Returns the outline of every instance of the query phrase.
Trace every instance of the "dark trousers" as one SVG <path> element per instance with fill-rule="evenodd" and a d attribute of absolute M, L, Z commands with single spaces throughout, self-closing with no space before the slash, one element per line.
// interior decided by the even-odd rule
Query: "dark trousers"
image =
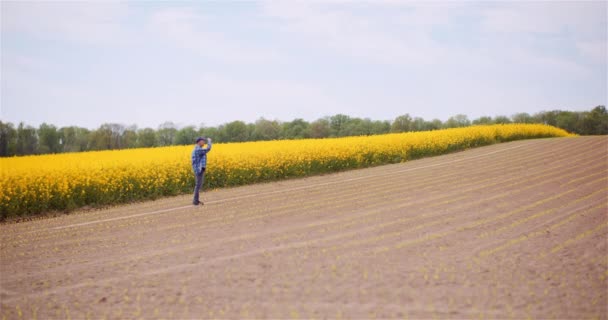
<path fill-rule="evenodd" d="M 204 182 L 204 180 L 205 168 L 203 168 L 200 174 L 196 175 L 195 173 L 196 182 L 194 192 L 193 203 L 198 203 L 199 201 L 199 193 L 201 189 Z"/>

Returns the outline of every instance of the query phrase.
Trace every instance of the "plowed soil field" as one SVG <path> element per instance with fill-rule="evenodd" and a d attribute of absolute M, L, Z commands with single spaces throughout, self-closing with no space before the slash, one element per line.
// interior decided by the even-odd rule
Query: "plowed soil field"
<path fill-rule="evenodd" d="M 190 195 L 24 222 L 0 225 L 1 243 L 0 316 L 7 319 L 266 318 L 451 318 L 464 319 L 499 318 L 608 319 L 608 137 L 579 137 L 510 142 L 417 161 L 315 177 L 213 191 L 202 194 L 205 206 L 192 207 Z"/>

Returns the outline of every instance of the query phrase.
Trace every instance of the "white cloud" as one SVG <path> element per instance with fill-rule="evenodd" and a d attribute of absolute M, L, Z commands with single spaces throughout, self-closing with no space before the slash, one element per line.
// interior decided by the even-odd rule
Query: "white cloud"
<path fill-rule="evenodd" d="M 521 2 L 495 5 L 480 11 L 482 30 L 489 41 L 494 43 L 496 56 L 502 56 L 522 67 L 548 70 L 550 74 L 559 73 L 570 77 L 587 76 L 594 72 L 592 64 L 601 64 L 606 65 L 606 29 L 607 25 L 606 12 L 607 3 L 602 1 L 592 2 Z M 553 44 L 554 49 L 541 48 L 538 43 L 542 41 Z M 585 59 L 579 59 L 572 51 L 576 52 Z"/>
<path fill-rule="evenodd" d="M 126 4 L 115 2 L 2 2 L 2 25 L 3 33 L 8 32 L 28 34 L 44 39 L 55 40 L 65 40 L 92 45 L 124 43 L 128 40 L 124 22 L 128 19 L 128 8 Z"/>
<path fill-rule="evenodd" d="M 551 2 L 493 3 L 444 2 L 440 3 L 390 2 L 374 3 L 373 9 L 389 9 L 391 14 L 375 15 L 369 12 L 351 10 L 358 5 L 350 2 L 280 2 L 272 1 L 262 3 L 263 12 L 268 16 L 279 19 L 285 32 L 317 49 L 375 64 L 418 67 L 435 67 L 453 64 L 473 64 L 496 63 L 496 58 L 510 61 L 519 65 L 535 65 L 558 69 L 564 72 L 582 73 L 585 67 L 570 57 L 564 57 L 558 52 L 541 52 L 534 45 L 535 36 L 543 35 L 552 36 L 567 32 L 577 39 L 594 39 L 577 44 L 566 38 L 574 48 L 578 47 L 583 55 L 599 60 L 606 42 L 606 3 Z M 453 35 L 466 37 L 474 42 L 480 40 L 480 47 L 442 43 L 432 37 L 436 27 L 448 29 L 461 23 L 458 19 L 466 19 L 474 25 L 480 20 L 480 29 L 471 29 L 471 33 L 458 35 L 455 30 Z"/>
<path fill-rule="evenodd" d="M 403 28 L 399 30 L 387 27 L 381 17 L 372 18 L 354 13 L 348 10 L 348 3 L 337 7 L 334 3 L 310 2 L 263 2 L 262 11 L 269 17 L 278 18 L 283 24 L 281 30 L 299 41 L 303 41 L 312 47 L 333 50 L 336 54 L 388 65 L 424 65 L 431 64 L 440 59 L 441 53 L 427 34 L 419 30 Z"/>
<path fill-rule="evenodd" d="M 466 2 L 459 2 L 455 1 L 451 2 L 414 2 L 404 1 L 399 8 L 402 13 L 398 15 L 400 19 L 399 23 L 408 27 L 426 31 L 430 31 L 432 27 L 452 24 L 455 17 L 466 12 L 476 11 L 475 6 L 471 5 Z"/>
<path fill-rule="evenodd" d="M 252 45 L 248 45 L 243 39 L 237 39 L 231 34 L 213 31 L 211 27 L 214 22 L 204 15 L 191 8 L 183 7 L 179 8 L 169 8 L 156 11 L 149 18 L 148 30 L 154 34 L 162 36 L 171 43 L 180 47 L 220 61 L 246 63 L 275 62 L 282 61 L 283 57 L 275 50 L 271 48 L 257 47 Z"/>
<path fill-rule="evenodd" d="M 566 31 L 581 35 L 588 36 L 602 30 L 606 23 L 606 2 L 602 1 L 590 2 L 566 1 L 556 2 L 544 1 L 536 2 L 515 2 L 497 5 L 483 11 L 483 17 L 482 26 L 487 30 L 495 32 L 514 33 L 533 33 L 558 34 Z"/>
<path fill-rule="evenodd" d="M 608 60 L 607 51 L 607 45 L 606 41 L 581 41 L 576 44 L 577 47 L 582 56 L 589 60 L 589 61 L 597 63 L 606 65 Z"/>
<path fill-rule="evenodd" d="M 17 54 L 7 49 L 2 49 L 2 67 L 3 71 L 10 69 L 14 71 L 27 72 L 39 72 L 58 71 L 55 64 L 51 63 L 44 59 L 27 54 Z"/>

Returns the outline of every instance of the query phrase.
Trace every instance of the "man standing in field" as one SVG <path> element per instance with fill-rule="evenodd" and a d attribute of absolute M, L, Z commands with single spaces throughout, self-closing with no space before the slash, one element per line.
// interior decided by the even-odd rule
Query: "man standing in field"
<path fill-rule="evenodd" d="M 201 188 L 204 181 L 204 176 L 206 168 L 207 157 L 207 153 L 210 151 L 212 143 L 211 138 L 198 137 L 191 157 L 193 170 L 195 174 L 196 182 L 194 192 L 193 205 L 203 204 L 203 202 L 199 201 L 199 192 Z M 207 144 L 206 148 L 202 147 Z"/>

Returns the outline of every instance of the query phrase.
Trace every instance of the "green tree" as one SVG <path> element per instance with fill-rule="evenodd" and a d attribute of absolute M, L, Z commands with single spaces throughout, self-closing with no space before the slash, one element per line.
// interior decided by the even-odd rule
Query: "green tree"
<path fill-rule="evenodd" d="M 412 118 L 409 114 L 405 114 L 395 118 L 391 126 L 391 132 L 396 133 L 412 131 Z"/>
<path fill-rule="evenodd" d="M 579 127 L 581 127 L 582 122 L 582 118 L 579 113 L 566 111 L 562 111 L 557 114 L 556 119 L 556 126 L 565 130 L 569 132 L 576 133 L 580 133 Z"/>
<path fill-rule="evenodd" d="M 5 122 L 0 121 L 0 156 L 3 157 L 15 155 L 16 142 L 17 132 L 14 127 L 12 123 L 8 122 L 4 123 Z"/>
<path fill-rule="evenodd" d="M 547 124 L 545 125 L 557 126 L 557 115 L 561 112 L 559 111 L 556 110 L 552 111 L 543 111 L 538 113 L 534 116 L 535 120 L 536 121 L 533 122 Z"/>
<path fill-rule="evenodd" d="M 465 127 L 470 125 L 471 123 L 466 115 L 462 114 L 459 114 L 449 118 L 444 125 L 445 128 L 452 128 Z"/>
<path fill-rule="evenodd" d="M 437 119 L 433 119 L 432 121 L 427 122 L 426 126 L 426 130 L 438 130 L 442 128 L 443 128 L 444 125 L 441 120 Z"/>
<path fill-rule="evenodd" d="M 494 122 L 494 121 L 491 117 L 487 116 L 483 116 L 479 118 L 472 121 L 472 124 L 475 125 L 486 125 L 493 124 Z"/>
<path fill-rule="evenodd" d="M 374 125 L 373 121 L 369 118 L 366 118 L 362 119 L 357 119 L 356 124 L 357 125 L 350 125 L 353 127 L 352 131 L 358 135 L 369 135 L 373 134 L 373 129 Z"/>
<path fill-rule="evenodd" d="M 426 121 L 422 118 L 418 117 L 414 117 L 416 118 L 413 118 L 410 124 L 410 130 L 413 131 L 424 131 L 426 127 Z"/>
<path fill-rule="evenodd" d="M 16 133 L 17 134 L 16 141 L 16 155 L 31 155 L 37 153 L 38 138 L 36 133 L 36 129 L 30 126 L 26 126 L 22 121 L 17 128 Z"/>
<path fill-rule="evenodd" d="M 281 124 L 277 121 L 272 121 L 261 118 L 255 122 L 255 126 L 251 136 L 253 140 L 275 140 L 280 138 L 281 130 Z"/>
<path fill-rule="evenodd" d="M 72 126 L 70 127 L 63 127 L 58 130 L 60 138 L 62 148 L 62 152 L 74 152 L 81 151 L 76 146 L 76 135 L 75 128 L 77 127 Z"/>
<path fill-rule="evenodd" d="M 507 124 L 512 122 L 510 118 L 506 116 L 502 115 L 500 115 L 495 117 L 494 116 L 493 122 L 497 124 Z"/>
<path fill-rule="evenodd" d="M 4 157 L 11 156 L 15 155 L 16 150 L 15 149 L 17 142 L 17 131 L 11 122 L 4 122 L 0 121 L 0 157 Z"/>
<path fill-rule="evenodd" d="M 535 121 L 533 117 L 530 114 L 526 113 L 517 113 L 512 116 L 513 123 L 534 123 Z"/>
<path fill-rule="evenodd" d="M 195 143 L 195 139 L 198 137 L 198 133 L 194 126 L 187 126 L 177 131 L 175 138 L 175 144 L 178 145 L 184 145 L 193 144 Z"/>
<path fill-rule="evenodd" d="M 57 153 L 61 151 L 60 139 L 60 135 L 57 129 L 54 125 L 50 125 L 46 123 L 42 123 L 38 129 L 39 147 L 38 151 L 43 154 L 50 153 Z"/>
<path fill-rule="evenodd" d="M 174 145 L 177 131 L 175 124 L 171 122 L 165 122 L 159 126 L 159 128 L 156 133 L 157 135 L 157 142 L 159 146 L 167 146 Z"/>
<path fill-rule="evenodd" d="M 109 125 L 105 124 L 97 129 L 91 132 L 90 139 L 90 145 L 92 150 L 108 150 L 112 148 L 112 141 L 113 143 L 112 135 L 112 131 Z"/>
<path fill-rule="evenodd" d="M 581 122 L 581 133 L 587 135 L 604 135 L 608 134 L 608 113 L 605 106 L 600 105 L 591 110 L 590 112 L 586 113 Z"/>
<path fill-rule="evenodd" d="M 383 121 L 377 120 L 372 122 L 371 133 L 372 134 L 385 134 L 390 132 L 391 125 L 390 121 Z"/>
<path fill-rule="evenodd" d="M 68 127 L 63 127 L 58 130 L 60 136 L 62 152 L 75 152 L 88 151 L 90 148 L 89 144 L 89 140 L 90 130 L 74 126 Z"/>
<path fill-rule="evenodd" d="M 91 149 L 94 150 L 110 150 L 121 149 L 123 148 L 122 139 L 123 134 L 125 130 L 125 126 L 121 124 L 113 123 L 103 123 L 98 129 L 93 131 L 89 136 Z"/>
<path fill-rule="evenodd" d="M 146 128 L 138 131 L 137 144 L 138 147 L 153 147 L 157 146 L 156 133 L 153 128 Z"/>
<path fill-rule="evenodd" d="M 301 139 L 310 137 L 309 123 L 301 119 L 295 119 L 294 121 L 288 122 L 283 123 L 282 128 L 282 137 L 286 139 Z"/>
<path fill-rule="evenodd" d="M 340 137 L 345 135 L 344 130 L 351 118 L 349 116 L 342 114 L 339 114 L 332 116 L 329 118 L 330 128 L 330 136 L 335 137 Z"/>
<path fill-rule="evenodd" d="M 368 135 L 371 130 L 369 123 L 366 123 L 366 121 L 359 118 L 351 118 L 344 126 L 342 132 L 343 136 L 357 136 Z"/>
<path fill-rule="evenodd" d="M 255 124 L 251 123 L 248 123 L 247 126 L 247 140 L 245 141 L 250 141 L 254 139 L 252 138 L 255 130 Z"/>
<path fill-rule="evenodd" d="M 326 138 L 330 136 L 330 123 L 328 119 L 327 118 L 323 118 L 312 122 L 310 125 L 310 134 L 312 138 Z"/>
<path fill-rule="evenodd" d="M 248 133 L 248 128 L 246 124 L 242 121 L 234 121 L 227 124 L 223 127 L 224 134 L 227 142 L 241 142 L 248 141 L 249 138 Z"/>
<path fill-rule="evenodd" d="M 198 132 L 198 136 L 201 136 L 208 137 L 212 138 L 213 142 L 226 142 L 225 137 L 221 134 L 221 130 L 216 127 L 201 127 Z"/>
<path fill-rule="evenodd" d="M 112 133 L 112 149 L 119 149 L 127 147 L 123 145 L 123 141 L 122 138 L 126 128 L 124 125 L 116 123 L 111 123 L 110 126 Z"/>
<path fill-rule="evenodd" d="M 127 128 L 122 132 L 121 139 L 121 143 L 123 148 L 136 148 L 137 146 L 137 139 L 138 137 L 137 130 L 136 126 L 132 126 L 128 128 Z"/>

